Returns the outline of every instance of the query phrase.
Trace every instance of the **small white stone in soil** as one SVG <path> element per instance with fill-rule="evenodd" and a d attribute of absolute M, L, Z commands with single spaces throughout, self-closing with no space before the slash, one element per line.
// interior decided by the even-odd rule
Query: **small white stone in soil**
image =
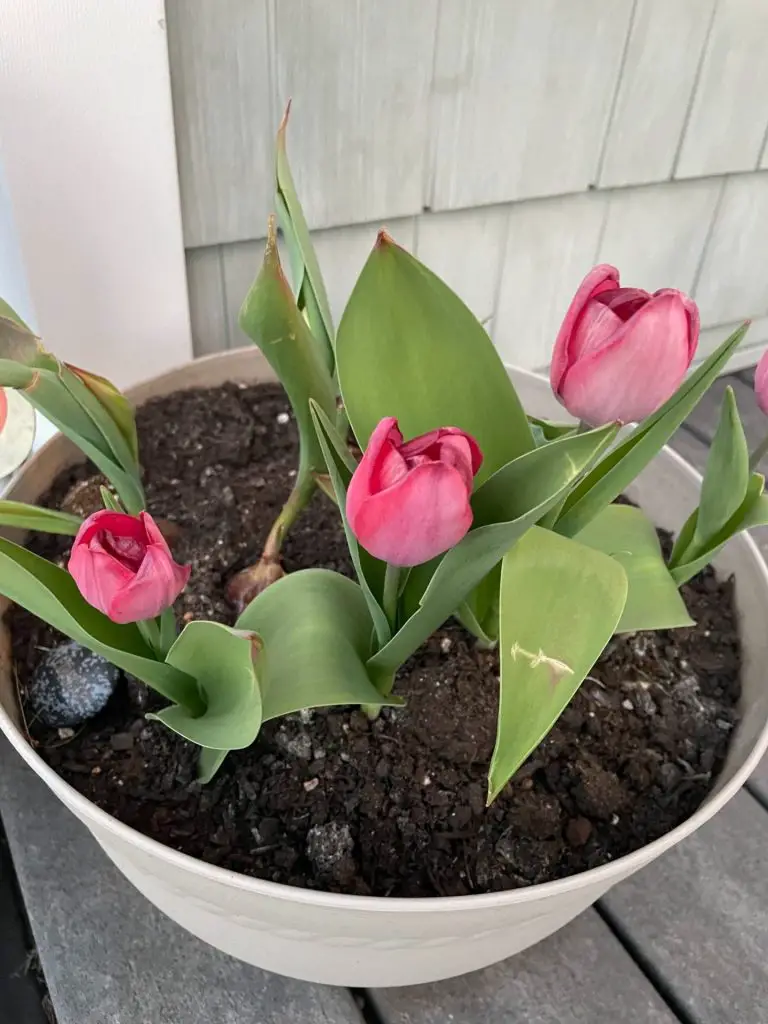
<path fill-rule="evenodd" d="M 431 779 L 429 775 L 425 775 L 423 778 L 422 782 L 423 786 L 427 787 L 427 786 L 431 785 Z"/>
<path fill-rule="evenodd" d="M 313 749 L 313 756 L 314 760 L 321 760 L 326 757 L 326 753 L 324 749 L 320 748 Z"/>
<path fill-rule="evenodd" d="M 59 738 L 64 741 L 69 740 L 73 738 L 75 734 L 75 730 L 70 727 L 62 727 L 57 730 Z"/>
<path fill-rule="evenodd" d="M 614 826 L 618 824 L 620 819 L 619 818 L 618 814 L 615 813 L 611 815 L 610 824 Z"/>
<path fill-rule="evenodd" d="M 312 743 L 311 739 L 307 733 L 301 732 L 291 736 L 283 729 L 279 729 L 275 736 L 275 741 L 280 748 L 286 753 L 294 757 L 304 760 L 310 760 L 312 756 Z"/>
<path fill-rule="evenodd" d="M 287 424 L 290 420 L 290 416 L 287 412 L 282 412 L 277 415 L 276 419 L 278 424 L 283 425 Z"/>
<path fill-rule="evenodd" d="M 303 783 L 303 787 L 306 792 L 311 792 L 319 786 L 319 778 L 313 778 Z"/>
<path fill-rule="evenodd" d="M 440 648 L 443 653 L 447 653 L 451 650 L 452 646 L 452 640 L 448 637 L 443 637 L 440 642 Z"/>
<path fill-rule="evenodd" d="M 622 702 L 622 706 L 625 710 L 630 711 L 634 711 L 634 706 L 632 702 L 628 699 L 624 699 Z"/>
<path fill-rule="evenodd" d="M 320 872 L 330 872 L 337 863 L 349 855 L 354 847 L 354 843 L 349 825 L 330 822 L 325 824 L 312 826 L 307 835 L 306 846 L 306 853 L 308 858 Z"/>
<path fill-rule="evenodd" d="M 314 717 L 314 710 L 307 708 L 302 708 L 298 713 L 300 720 L 302 724 L 307 725 L 311 723 Z"/>
<path fill-rule="evenodd" d="M 350 761 L 350 756 L 347 752 L 343 752 L 339 755 L 342 762 L 347 763 Z"/>

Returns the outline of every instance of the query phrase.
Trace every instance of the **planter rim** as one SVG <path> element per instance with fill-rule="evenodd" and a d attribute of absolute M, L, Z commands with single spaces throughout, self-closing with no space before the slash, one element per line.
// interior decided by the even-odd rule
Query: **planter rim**
<path fill-rule="evenodd" d="M 138 848 L 149 856 L 160 859 L 186 872 L 273 899 L 330 909 L 400 914 L 432 912 L 476 911 L 503 905 L 524 904 L 602 882 L 607 888 L 616 877 L 625 877 L 628 866 L 638 869 L 648 862 L 647 851 L 661 853 L 701 827 L 741 788 L 768 749 L 768 721 L 750 754 L 728 783 L 709 796 L 691 816 L 664 835 L 632 852 L 595 868 L 544 883 L 533 884 L 524 888 L 475 895 L 440 897 L 380 897 L 322 892 L 261 879 L 208 863 L 158 842 L 118 820 L 82 795 L 53 771 L 34 749 L 0 703 L 0 728 L 23 759 L 64 803 L 77 808 L 84 819 L 96 819 L 100 827 Z M 768 569 L 753 538 L 745 531 L 737 540 L 749 549 L 768 592 Z M 701 474 L 675 451 L 666 445 L 662 450 L 666 458 L 691 480 L 701 482 Z M 11 480 L 8 490 L 12 489 L 19 477 L 52 446 L 63 441 L 58 433 L 43 445 Z M 245 348 L 213 354 L 193 362 L 198 363 L 219 361 L 245 352 Z M 150 379 L 152 383 L 170 382 L 187 363 Z M 517 376 L 542 379 L 542 375 L 508 365 Z M 143 383 L 128 389 L 128 395 L 143 388 Z"/>

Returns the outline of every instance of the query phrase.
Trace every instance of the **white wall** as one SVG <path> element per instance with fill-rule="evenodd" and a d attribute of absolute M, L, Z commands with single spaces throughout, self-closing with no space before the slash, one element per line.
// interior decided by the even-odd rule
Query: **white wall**
<path fill-rule="evenodd" d="M 243 342 L 234 315 L 257 267 L 267 212 L 271 205 L 273 136 L 283 104 L 293 96 L 289 149 L 297 185 L 318 244 L 334 307 L 339 312 L 381 223 L 448 281 L 489 326 L 506 359 L 531 367 L 545 366 L 562 313 L 585 271 L 598 260 L 616 261 L 627 283 L 652 289 L 666 285 L 688 290 L 700 304 L 704 325 L 702 355 L 740 318 L 756 318 L 741 360 L 752 362 L 768 339 L 768 60 L 768 2 L 761 0 L 413 0 L 167 0 L 171 69 L 195 350 L 200 353 Z"/>
<path fill-rule="evenodd" d="M 161 0 L 1 0 L 0 17 L 0 151 L 20 250 L 37 325 L 49 348 L 68 361 L 105 373 L 123 386 L 188 359 L 191 348 L 163 4 Z"/>

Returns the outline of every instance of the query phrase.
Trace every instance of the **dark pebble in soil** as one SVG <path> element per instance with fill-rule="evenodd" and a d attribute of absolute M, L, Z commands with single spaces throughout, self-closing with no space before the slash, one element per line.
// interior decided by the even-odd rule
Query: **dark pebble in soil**
<path fill-rule="evenodd" d="M 121 675 L 120 670 L 101 656 L 71 641 L 46 652 L 27 684 L 25 698 L 25 714 L 28 722 L 36 722 L 52 728 L 76 726 L 93 717 L 103 710 L 115 690 Z"/>

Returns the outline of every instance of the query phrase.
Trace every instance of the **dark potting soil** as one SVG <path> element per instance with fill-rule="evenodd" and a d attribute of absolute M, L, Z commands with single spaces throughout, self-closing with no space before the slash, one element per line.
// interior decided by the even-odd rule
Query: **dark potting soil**
<path fill-rule="evenodd" d="M 27 723 L 39 752 L 69 783 L 110 814 L 165 844 L 211 863 L 274 881 L 331 891 L 404 897 L 461 895 L 536 884 L 603 864 L 659 837 L 689 816 L 701 804 L 721 766 L 738 713 L 740 655 L 731 584 L 707 570 L 683 589 L 695 627 L 615 638 L 555 727 L 491 807 L 485 808 L 486 774 L 494 739 L 498 694 L 498 655 L 477 649 L 471 637 L 455 624 L 444 627 L 403 667 L 396 684 L 407 705 L 370 721 L 356 708 L 311 711 L 266 725 L 252 749 L 231 753 L 213 782 L 203 787 L 195 781 L 196 749 L 143 715 L 157 700 L 135 684 L 121 686 L 104 711 L 71 736 Z M 193 567 L 190 585 L 176 605 L 180 622 L 204 617 L 232 623 L 234 614 L 223 593 L 230 575 L 256 558 L 267 531 L 290 487 L 298 443 L 286 400 L 278 386 L 229 386 L 181 393 L 147 403 L 137 414 L 150 511 L 180 524 L 175 556 Z M 284 559 L 287 571 L 315 565 L 351 572 L 336 508 L 320 494 L 287 540 Z M 62 638 L 19 609 L 11 618 L 21 697 L 41 652 Z M 82 467 L 57 479 L 47 501 L 86 514 L 99 507 L 97 481 Z M 67 539 L 37 535 L 31 545 L 49 558 L 65 555 Z"/>

